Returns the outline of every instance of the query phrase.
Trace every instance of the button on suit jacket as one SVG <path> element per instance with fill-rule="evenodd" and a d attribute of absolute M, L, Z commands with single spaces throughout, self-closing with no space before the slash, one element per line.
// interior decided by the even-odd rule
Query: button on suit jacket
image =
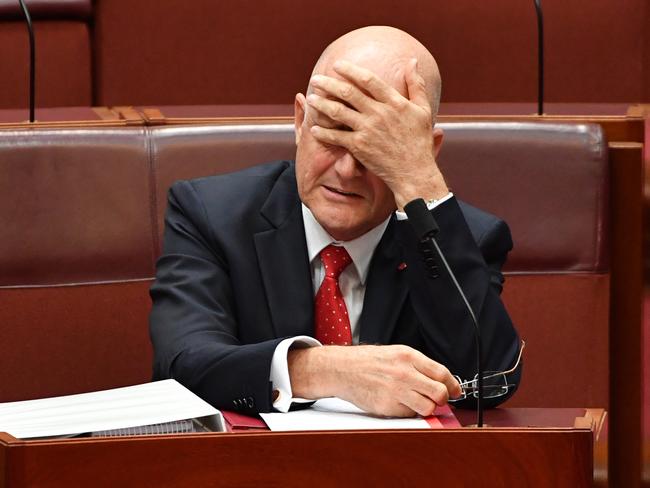
<path fill-rule="evenodd" d="M 150 291 L 153 303 L 149 329 L 154 347 L 154 379 L 174 378 L 216 407 L 250 413 L 272 411 L 272 394 L 269 379 L 271 359 L 278 342 L 287 337 L 313 334 L 313 287 L 293 161 L 281 161 L 254 167 L 241 172 L 174 183 L 169 192 L 162 253 L 158 261 L 156 279 Z M 462 378 L 472 378 L 476 371 L 474 327 L 460 297 L 440 262 L 438 272 L 432 275 L 424 264 L 417 237 L 407 221 L 397 221 L 393 216 L 372 258 L 359 325 L 361 344 L 404 344 L 415 347 Z M 440 228 L 437 240 L 474 310 L 481 327 L 485 370 L 505 370 L 515 362 L 520 340 L 500 299 L 503 277 L 500 270 L 512 245 L 508 226 L 497 218 L 452 198 L 432 210 Z M 518 371 L 511 380 L 518 383 Z"/>

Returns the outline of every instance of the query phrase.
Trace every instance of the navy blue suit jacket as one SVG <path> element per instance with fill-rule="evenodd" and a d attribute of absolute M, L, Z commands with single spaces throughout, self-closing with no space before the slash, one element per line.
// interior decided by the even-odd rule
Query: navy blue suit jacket
<path fill-rule="evenodd" d="M 293 162 L 283 161 L 258 166 L 236 173 L 176 182 L 169 191 L 162 256 L 158 259 L 156 280 L 151 289 L 153 304 L 149 327 L 154 348 L 154 379 L 174 378 L 218 408 L 254 413 L 272 411 L 272 394 L 269 379 L 271 361 L 276 345 L 287 336 L 313 335 L 313 286 Z M 372 258 L 360 323 L 360 342 L 368 344 L 404 344 L 414 347 L 463 378 L 472 378 L 476 371 L 473 324 L 448 275 L 441 268 L 438 278 L 430 278 L 422 262 L 417 238 L 408 221 L 398 221 L 393 217 Z M 495 217 L 452 198 L 432 210 L 440 228 L 437 239 L 481 324 L 485 370 L 505 370 L 513 364 L 520 346 L 517 334 L 499 297 L 504 279 L 500 270 L 512 243 L 507 224 Z"/>

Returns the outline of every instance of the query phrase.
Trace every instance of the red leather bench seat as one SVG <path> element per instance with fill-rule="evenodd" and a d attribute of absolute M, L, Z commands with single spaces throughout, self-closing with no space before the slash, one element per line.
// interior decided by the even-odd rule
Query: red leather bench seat
<path fill-rule="evenodd" d="M 150 376 L 150 348 L 146 324 L 149 302 L 147 292 L 154 267 L 150 205 L 151 185 L 145 134 L 143 130 L 78 130 L 5 131 L 0 134 L 0 219 L 3 223 L 0 232 L 0 367 L 4 378 L 0 385 L 0 402 L 94 390 L 147 381 Z"/>
<path fill-rule="evenodd" d="M 151 128 L 36 130 L 0 134 L 0 199 L 0 310 L 0 366 L 6 379 L 0 385 L 0 402 L 124 385 L 149 380 L 151 354 L 147 331 L 148 289 L 160 243 L 167 188 L 175 180 L 234 170 L 265 161 L 294 157 L 293 127 L 289 124 L 253 124 L 249 125 L 173 126 Z M 506 268 L 505 300 L 522 336 L 526 341 L 524 380 L 510 406 L 608 406 L 609 363 L 608 174 L 607 146 L 597 126 L 524 123 L 441 123 L 446 135 L 440 162 L 453 191 L 459 197 L 508 220 L 516 243 Z"/>

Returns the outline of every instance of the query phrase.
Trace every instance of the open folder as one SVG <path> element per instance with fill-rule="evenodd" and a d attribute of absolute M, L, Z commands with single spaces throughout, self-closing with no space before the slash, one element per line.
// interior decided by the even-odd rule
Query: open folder
<path fill-rule="evenodd" d="M 144 384 L 102 391 L 65 396 L 0 404 L 0 430 L 20 439 L 62 436 L 66 437 L 84 434 L 99 436 L 107 436 L 206 431 L 225 431 L 225 423 L 220 412 L 176 381 L 171 379 Z"/>

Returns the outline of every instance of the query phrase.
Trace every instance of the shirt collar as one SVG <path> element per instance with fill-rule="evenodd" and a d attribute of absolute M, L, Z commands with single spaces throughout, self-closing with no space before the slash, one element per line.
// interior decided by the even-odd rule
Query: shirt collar
<path fill-rule="evenodd" d="M 371 260 L 375 250 L 388 225 L 390 219 L 390 215 L 386 220 L 358 238 L 348 241 L 338 241 L 328 234 L 326 230 L 322 227 L 313 215 L 309 208 L 303 202 L 302 207 L 302 212 L 309 259 L 310 263 L 313 263 L 314 259 L 318 257 L 321 251 L 330 244 L 339 245 L 345 248 L 352 260 L 357 271 L 361 284 L 364 285 L 367 277 Z"/>

